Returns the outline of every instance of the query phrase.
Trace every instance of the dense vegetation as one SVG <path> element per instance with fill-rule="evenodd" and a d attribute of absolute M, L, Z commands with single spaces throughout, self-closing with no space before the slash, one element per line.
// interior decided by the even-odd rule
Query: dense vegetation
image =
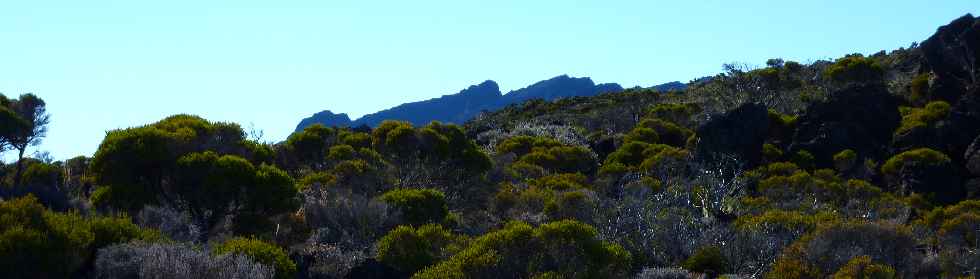
<path fill-rule="evenodd" d="M 58 161 L 24 152 L 44 138 L 48 119 L 44 101 L 30 93 L 11 99 L 0 96 L 0 150 L 17 153 L 17 162 L 0 165 L 0 275 L 9 278 L 735 278 L 975 278 L 980 260 L 980 71 L 976 57 L 980 57 L 980 20 L 968 15 L 943 28 L 923 45 L 866 56 L 858 54 L 807 64 L 773 59 L 760 69 L 728 64 L 726 73 L 692 81 L 685 90 L 665 92 L 645 89 L 552 101 L 533 100 L 481 115 L 463 126 L 433 122 L 423 126 L 388 120 L 371 129 L 311 125 L 278 143 L 263 142 L 233 123 L 214 122 L 191 115 L 175 115 L 148 125 L 109 131 L 94 156 Z"/>

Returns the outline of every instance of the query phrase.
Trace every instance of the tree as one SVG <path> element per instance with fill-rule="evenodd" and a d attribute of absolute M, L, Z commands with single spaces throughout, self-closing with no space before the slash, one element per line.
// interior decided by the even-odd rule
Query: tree
<path fill-rule="evenodd" d="M 28 147 L 38 145 L 46 135 L 49 116 L 46 112 L 46 104 L 42 99 L 30 93 L 21 95 L 18 100 L 9 100 L 6 108 L 20 119 L 19 121 L 11 119 L 10 113 L 0 111 L 0 120 L 6 124 L 9 122 L 20 122 L 12 127 L 12 132 L 8 135 L 7 144 L 19 152 L 14 180 L 14 186 L 20 186 L 24 166 L 22 162 L 25 152 Z"/>

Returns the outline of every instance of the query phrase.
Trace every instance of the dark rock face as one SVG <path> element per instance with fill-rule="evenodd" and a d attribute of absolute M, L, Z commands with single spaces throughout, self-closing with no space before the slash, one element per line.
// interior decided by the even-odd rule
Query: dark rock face
<path fill-rule="evenodd" d="M 315 114 L 308 118 L 303 119 L 297 126 L 296 131 L 300 131 L 306 127 L 310 126 L 314 124 L 322 124 L 326 126 L 346 127 L 351 126 L 351 120 L 347 114 L 343 113 L 335 114 L 328 110 L 326 110 Z"/>
<path fill-rule="evenodd" d="M 741 106 L 718 117 L 712 119 L 700 127 L 697 132 L 699 139 L 696 156 L 703 160 L 715 161 L 717 156 L 726 155 L 733 155 L 738 157 L 747 169 L 757 166 L 761 161 L 761 150 L 766 138 L 769 127 L 768 118 L 768 111 L 765 106 L 753 103 L 749 103 Z"/>
<path fill-rule="evenodd" d="M 832 156 L 838 152 L 847 149 L 859 150 L 865 153 L 858 156 L 880 158 L 887 154 L 893 131 L 898 127 L 901 118 L 898 110 L 899 100 L 893 96 L 881 85 L 864 85 L 850 87 L 834 93 L 828 101 L 815 104 L 808 109 L 800 118 L 789 150 L 794 153 L 800 150 L 806 150 L 814 155 L 816 167 L 832 167 Z"/>
<path fill-rule="evenodd" d="M 969 92 L 976 93 L 980 75 L 980 19 L 968 14 L 957 19 L 945 26 L 940 27 L 935 34 L 921 44 L 921 48 L 927 62 L 937 77 L 933 83 L 931 90 L 936 97 L 954 102 L 963 94 Z"/>
<path fill-rule="evenodd" d="M 368 259 L 361 263 L 351 269 L 346 278 L 351 279 L 393 279 L 408 278 L 409 276 L 402 274 L 395 269 L 372 258 L 373 259 Z"/>
<path fill-rule="evenodd" d="M 471 86 L 455 94 L 448 95 L 424 101 L 408 103 L 367 115 L 354 121 L 343 121 L 347 116 L 342 114 L 336 115 L 327 111 L 316 114 L 309 118 L 303 119 L 297 127 L 297 131 L 316 123 L 320 123 L 330 126 L 354 126 L 365 125 L 373 127 L 385 120 L 400 120 L 410 122 L 417 126 L 425 125 L 432 121 L 461 124 L 482 112 L 499 109 L 508 105 L 534 99 L 553 100 L 566 97 L 587 96 L 593 96 L 603 93 L 622 92 L 623 88 L 619 85 L 614 83 L 596 85 L 590 78 L 573 78 L 566 75 L 562 75 L 551 79 L 539 82 L 525 88 L 513 91 L 507 94 L 501 94 L 498 85 L 493 81 L 486 81 L 478 85 Z"/>
<path fill-rule="evenodd" d="M 968 158 L 957 156 L 964 153 L 972 141 L 980 132 L 980 19 L 968 14 L 938 29 L 936 33 L 920 45 L 927 66 L 935 75 L 929 88 L 933 99 L 945 100 L 952 105 L 949 117 L 933 128 L 896 137 L 895 145 L 896 149 L 903 150 L 915 147 L 928 147 L 945 152 L 956 162 L 962 163 Z"/>

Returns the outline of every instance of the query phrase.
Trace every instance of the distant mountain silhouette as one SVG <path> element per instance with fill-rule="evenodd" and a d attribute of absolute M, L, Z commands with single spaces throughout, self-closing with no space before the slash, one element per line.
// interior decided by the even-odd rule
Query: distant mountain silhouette
<path fill-rule="evenodd" d="M 493 111 L 509 105 L 533 99 L 555 100 L 560 98 L 580 96 L 593 96 L 603 93 L 614 93 L 623 91 L 622 87 L 615 83 L 595 84 L 589 77 L 576 78 L 563 75 L 535 83 L 527 87 L 502 94 L 496 82 L 489 80 L 465 89 L 457 93 L 423 101 L 407 103 L 388 109 L 366 115 L 353 121 L 345 113 L 335 114 L 327 109 L 302 120 L 295 129 L 299 131 L 308 126 L 319 123 L 327 126 L 350 127 L 365 125 L 373 127 L 385 120 L 399 120 L 411 122 L 415 125 L 425 125 L 432 121 L 461 124 L 474 117 L 483 111 Z M 654 87 L 663 91 L 674 89 L 682 89 L 687 86 L 676 81 Z"/>

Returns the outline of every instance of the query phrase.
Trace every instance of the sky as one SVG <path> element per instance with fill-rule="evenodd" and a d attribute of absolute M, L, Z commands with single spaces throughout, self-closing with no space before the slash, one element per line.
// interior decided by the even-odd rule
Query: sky
<path fill-rule="evenodd" d="M 195 114 L 213 121 L 231 121 L 263 131 L 265 141 L 283 141 L 301 119 L 323 110 L 348 113 L 352 118 L 407 102 L 427 99 L 455 92 L 488 79 L 496 81 L 505 92 L 562 74 L 591 78 L 598 83 L 617 82 L 625 87 L 654 85 L 671 81 L 686 81 L 720 72 L 722 64 L 734 62 L 763 65 L 768 57 L 805 62 L 833 58 L 852 53 L 869 53 L 906 47 L 931 35 L 937 28 L 966 13 L 980 13 L 976 0 L 919 1 L 608 1 L 358 1 L 336 0 L 304 1 L 195 1 L 186 0 L 150 1 L 0 0 L 0 91 L 9 97 L 31 92 L 46 100 L 51 121 L 47 138 L 28 153 L 46 151 L 59 160 L 94 153 L 108 130 L 148 124 L 177 113 Z"/>

